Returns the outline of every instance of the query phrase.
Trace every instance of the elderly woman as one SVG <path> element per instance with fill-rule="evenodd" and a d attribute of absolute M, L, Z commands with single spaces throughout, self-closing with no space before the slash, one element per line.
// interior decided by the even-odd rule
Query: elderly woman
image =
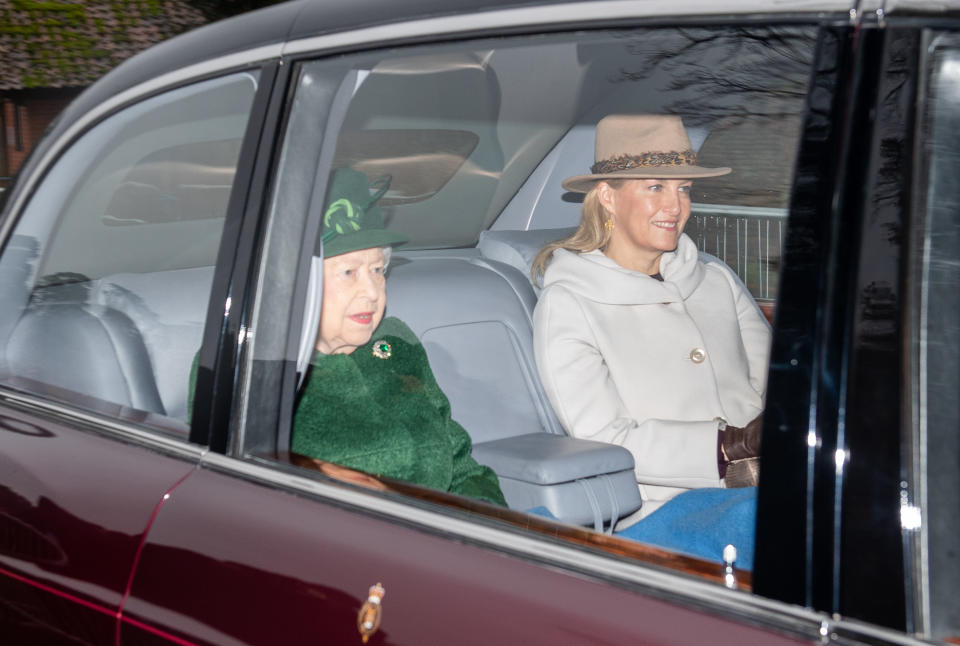
<path fill-rule="evenodd" d="M 385 230 L 377 201 L 386 191 L 386 183 L 372 196 L 367 176 L 349 168 L 335 172 L 323 224 L 324 278 L 320 326 L 313 359 L 299 394 L 292 430 L 292 452 L 332 463 L 506 506 L 496 474 L 471 458 L 471 441 L 465 430 L 451 418 L 449 402 L 436 382 L 424 350 L 413 332 L 397 318 L 385 318 L 385 273 L 392 245 L 407 241 L 404 236 Z M 328 475 L 350 480 L 341 470 L 328 464 L 320 467 Z M 191 374 L 191 394 L 196 378 L 197 360 Z"/>
<path fill-rule="evenodd" d="M 682 232 L 691 214 L 691 180 L 728 174 L 731 169 L 700 167 L 679 117 L 662 115 L 611 115 L 598 122 L 593 173 L 565 179 L 564 188 L 585 194 L 580 226 L 572 236 L 546 246 L 534 260 L 534 280 L 542 276 L 544 288 L 534 315 L 535 353 L 542 382 L 562 424 L 573 436 L 619 444 L 629 449 L 635 458 L 636 478 L 644 503 L 634 522 L 685 490 L 714 487 L 731 486 L 755 484 L 755 472 L 746 460 L 758 456 L 770 337 L 770 326 L 736 275 L 718 259 L 699 255 L 693 241 Z"/>
<path fill-rule="evenodd" d="M 334 176 L 323 224 L 323 286 L 320 327 L 315 346 L 316 352 L 301 390 L 292 430 L 292 451 L 352 468 L 506 506 L 496 475 L 471 457 L 471 441 L 465 430 L 451 418 L 449 402 L 436 382 L 424 350 L 413 332 L 397 318 L 385 318 L 385 273 L 392 246 L 407 239 L 384 228 L 377 200 L 387 190 L 384 185 L 372 196 L 366 175 L 351 169 L 339 169 Z"/>

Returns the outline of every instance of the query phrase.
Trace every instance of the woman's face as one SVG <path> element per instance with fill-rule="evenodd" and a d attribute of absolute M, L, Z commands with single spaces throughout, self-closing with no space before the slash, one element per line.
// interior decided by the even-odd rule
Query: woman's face
<path fill-rule="evenodd" d="M 385 267 L 383 251 L 379 248 L 370 248 L 342 254 L 324 260 L 324 279 L 320 329 L 316 349 L 325 354 L 348 354 L 368 342 L 382 319 L 385 306 Z"/>
<path fill-rule="evenodd" d="M 691 193 L 692 181 L 688 179 L 635 179 L 625 180 L 618 190 L 605 183 L 598 185 L 598 196 L 601 203 L 611 215 L 614 225 L 608 245 L 618 253 L 632 254 L 638 257 L 659 259 L 661 253 L 675 250 L 691 211 Z"/>

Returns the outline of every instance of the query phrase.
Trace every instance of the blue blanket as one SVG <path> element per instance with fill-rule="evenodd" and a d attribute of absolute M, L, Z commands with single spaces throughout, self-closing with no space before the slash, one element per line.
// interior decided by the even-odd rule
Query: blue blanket
<path fill-rule="evenodd" d="M 722 550 L 728 544 L 733 544 L 737 549 L 736 567 L 752 571 L 754 551 L 756 516 L 756 487 L 732 489 L 708 488 L 691 490 L 678 495 L 644 519 L 615 535 L 619 537 L 634 540 L 709 560 L 722 562 Z M 529 513 L 555 519 L 547 508 L 541 506 L 528 510 Z"/>
<path fill-rule="evenodd" d="M 616 534 L 619 537 L 631 539 L 710 560 L 721 561 L 724 545 L 733 544 L 738 552 L 736 567 L 751 570 L 753 565 L 756 521 L 756 487 L 731 489 L 696 489 L 679 494 L 640 522 Z"/>

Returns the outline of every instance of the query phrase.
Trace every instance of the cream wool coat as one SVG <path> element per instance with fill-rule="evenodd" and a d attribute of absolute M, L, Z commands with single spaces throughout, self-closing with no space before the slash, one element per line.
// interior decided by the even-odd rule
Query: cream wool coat
<path fill-rule="evenodd" d="M 744 426 L 763 411 L 771 328 L 744 285 L 726 265 L 709 255 L 699 254 L 692 240 L 683 234 L 676 250 L 660 257 L 663 282 L 621 267 L 598 250 L 581 254 L 557 249 L 544 275 L 544 287 L 534 314 L 534 341 L 537 365 L 545 390 L 563 426 L 575 437 L 623 445 L 634 454 L 636 478 L 645 505 L 627 524 L 647 515 L 676 494 L 688 489 L 721 486 L 717 464 L 718 421 L 721 417 L 734 426 Z"/>

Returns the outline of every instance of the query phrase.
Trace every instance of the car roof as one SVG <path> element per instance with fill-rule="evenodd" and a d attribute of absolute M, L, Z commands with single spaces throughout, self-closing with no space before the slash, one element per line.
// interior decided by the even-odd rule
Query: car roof
<path fill-rule="evenodd" d="M 634 15 L 664 15 L 664 3 L 658 0 L 499 0 L 292 0 L 207 25 L 158 44 L 124 62 L 88 88 L 68 107 L 55 125 L 59 129 L 108 99 L 143 82 L 191 65 L 199 61 L 211 60 L 258 48 L 281 47 L 285 42 L 421 19 L 439 18 L 466 14 L 475 15 L 501 10 L 532 8 L 545 5 L 557 5 L 589 7 L 589 14 L 600 17 L 616 11 L 623 15 L 626 6 Z M 810 11 L 846 12 L 852 0 L 728 0 L 720 11 L 728 15 L 744 13 L 794 13 Z M 719 13 L 714 0 L 687 0 L 670 6 L 670 15 Z"/>
<path fill-rule="evenodd" d="M 960 0 L 727 0 L 720 9 L 714 0 L 679 0 L 670 4 L 657 0 L 402 0 L 292 0 L 207 25 L 158 44 L 124 62 L 81 93 L 52 124 L 48 136 L 41 141 L 23 170 L 27 172 L 64 133 L 77 134 L 74 124 L 93 111 L 103 112 L 104 104 L 117 105 L 117 96 L 150 81 L 163 78 L 204 61 L 223 60 L 237 54 L 237 64 L 280 57 L 293 42 L 292 52 L 309 50 L 316 39 L 347 31 L 369 30 L 372 42 L 406 36 L 402 29 L 390 27 L 409 21 L 433 20 L 430 26 L 440 33 L 451 24 L 443 19 L 460 19 L 456 31 L 463 31 L 465 15 L 471 28 L 482 31 L 486 22 L 488 29 L 502 31 L 502 25 L 541 24 L 545 18 L 542 6 L 552 6 L 548 19 L 559 24 L 579 20 L 583 22 L 617 16 L 676 17 L 694 15 L 846 14 L 855 1 L 865 12 L 868 5 L 884 6 L 888 14 L 894 11 L 938 13 L 960 9 Z M 506 22 L 493 16 L 504 11 L 515 12 L 517 21 Z"/>
<path fill-rule="evenodd" d="M 144 81 L 201 61 L 219 58 L 243 51 L 334 33 L 393 24 L 407 21 L 463 15 L 477 16 L 494 11 L 531 9 L 542 5 L 580 7 L 583 14 L 599 18 L 607 15 L 674 16 L 701 14 L 741 15 L 746 14 L 794 14 L 816 12 L 845 14 L 854 6 L 859 6 L 863 12 L 871 11 L 873 6 L 883 7 L 887 14 L 906 12 L 942 13 L 960 8 L 960 0 L 728 0 L 718 7 L 716 0 L 682 0 L 668 4 L 658 0 L 402 0 L 292 0 L 210 24 L 156 45 L 124 62 L 86 90 L 63 115 L 62 120 L 68 122 L 107 99 Z"/>
<path fill-rule="evenodd" d="M 776 14 L 817 12 L 846 13 L 855 5 L 865 12 L 881 6 L 889 14 L 908 12 L 939 13 L 960 8 L 960 0 L 729 0 L 718 6 L 715 0 L 682 0 L 668 4 L 658 0 L 402 0 L 292 0 L 207 25 L 155 46 L 126 62 L 103 78 L 113 91 L 125 89 L 140 80 L 182 67 L 199 60 L 206 60 L 257 47 L 316 36 L 413 20 L 468 14 L 477 15 L 489 12 L 552 5 L 581 6 L 597 17 L 624 12 L 625 7 L 634 15 L 673 16 L 700 14 Z"/>

